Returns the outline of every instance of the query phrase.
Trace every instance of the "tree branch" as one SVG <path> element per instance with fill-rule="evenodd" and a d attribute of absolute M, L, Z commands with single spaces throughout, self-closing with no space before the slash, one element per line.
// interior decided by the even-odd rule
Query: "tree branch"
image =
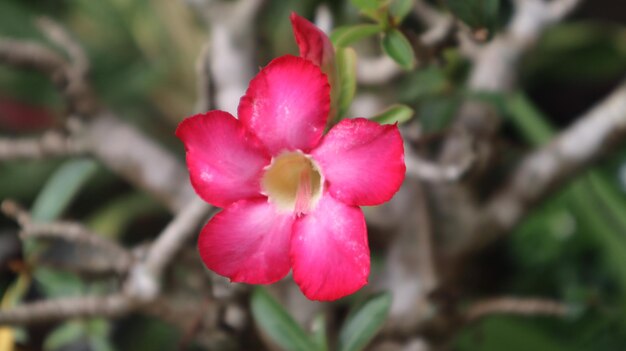
<path fill-rule="evenodd" d="M 550 143 L 526 156 L 513 173 L 510 179 L 485 206 L 484 215 L 477 229 L 468 241 L 468 246 L 461 251 L 474 251 L 488 244 L 513 228 L 535 205 L 551 194 L 552 190 L 568 181 L 607 152 L 624 143 L 626 139 L 626 81 L 606 98 L 578 119 L 574 124 L 557 135 Z M 488 227 L 488 231 L 480 230 Z"/>
<path fill-rule="evenodd" d="M 72 136 L 68 136 L 63 133 L 55 131 L 48 131 L 38 138 L 0 138 L 0 161 L 20 159 L 40 159 L 48 157 L 71 156 L 87 153 L 87 148 L 85 143 Z"/>
<path fill-rule="evenodd" d="M 4 200 L 1 205 L 2 212 L 14 219 L 18 222 L 22 230 L 20 235 L 21 239 L 34 238 L 52 238 L 61 239 L 74 244 L 82 244 L 103 250 L 113 258 L 110 262 L 111 268 L 118 272 L 122 273 L 127 271 L 131 265 L 133 260 L 131 253 L 114 242 L 107 239 L 98 234 L 91 231 L 79 223 L 71 222 L 63 222 L 39 223 L 33 222 L 31 215 L 16 203 L 10 200 Z"/>
<path fill-rule="evenodd" d="M 498 298 L 488 299 L 474 303 L 468 309 L 465 314 L 465 320 L 469 322 L 473 322 L 485 317 L 496 314 L 506 314 L 528 316 L 550 316 L 563 317 L 567 315 L 569 311 L 567 305 L 557 301 L 547 299 L 533 298 L 500 297 Z"/>

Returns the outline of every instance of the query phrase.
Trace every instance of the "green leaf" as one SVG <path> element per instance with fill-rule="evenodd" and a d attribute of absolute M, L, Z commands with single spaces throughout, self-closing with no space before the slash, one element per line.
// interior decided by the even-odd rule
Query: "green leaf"
<path fill-rule="evenodd" d="M 258 326 L 274 341 L 283 349 L 291 351 L 315 351 L 316 347 L 305 332 L 280 304 L 274 299 L 269 294 L 263 287 L 256 287 L 251 298 L 251 308 L 253 317 Z"/>
<path fill-rule="evenodd" d="M 336 52 L 336 57 L 339 80 L 339 87 L 337 119 L 338 120 L 342 118 L 348 110 L 356 93 L 356 52 L 351 48 L 339 48 Z"/>
<path fill-rule="evenodd" d="M 360 10 L 362 11 L 371 10 L 377 10 L 381 5 L 381 1 L 379 0 L 351 0 L 351 3 Z"/>
<path fill-rule="evenodd" d="M 413 69 L 416 63 L 413 49 L 410 43 L 404 35 L 398 29 L 392 29 L 384 35 L 382 42 L 382 47 L 385 53 L 390 57 L 404 69 L 409 70 Z"/>
<path fill-rule="evenodd" d="M 372 120 L 377 122 L 381 124 L 386 124 L 403 123 L 411 119 L 414 115 L 414 110 L 407 105 L 399 104 L 394 104 L 386 109 L 382 112 L 371 118 Z"/>
<path fill-rule="evenodd" d="M 338 27 L 331 33 L 330 38 L 334 45 L 334 46 L 339 48 L 348 46 L 365 38 L 379 33 L 383 30 L 379 25 L 375 24 L 361 24 L 359 25 L 353 25 Z"/>
<path fill-rule="evenodd" d="M 33 204 L 32 213 L 33 218 L 38 221 L 50 221 L 59 217 L 68 206 L 84 184 L 96 171 L 98 167 L 96 162 L 90 159 L 76 159 L 65 162 L 51 177 L 46 183 Z"/>
<path fill-rule="evenodd" d="M 319 313 L 315 318 L 312 325 L 313 338 L 312 338 L 317 348 L 315 349 L 318 351 L 328 351 L 328 344 L 327 329 L 326 318 L 323 313 Z"/>
<path fill-rule="evenodd" d="M 485 28 L 493 30 L 498 20 L 498 14 L 500 6 L 500 0 L 447 0 L 446 2 L 451 12 L 468 25 L 473 28 Z"/>
<path fill-rule="evenodd" d="M 519 92 L 513 94 L 506 99 L 506 105 L 508 114 L 515 126 L 524 136 L 532 144 L 536 146 L 541 145 L 549 141 L 554 133 L 552 126 L 547 122 L 548 120 L 531 101 L 527 98 L 525 94 Z"/>
<path fill-rule="evenodd" d="M 57 350 L 72 343 L 73 343 L 82 338 L 86 335 L 85 326 L 83 322 L 74 320 L 63 323 L 47 335 L 47 336 L 44 342 L 44 350 Z"/>
<path fill-rule="evenodd" d="M 339 336 L 339 351 L 355 351 L 362 350 L 371 341 L 382 326 L 387 316 L 392 300 L 390 294 L 384 293 L 375 296 L 366 301 L 357 311 L 352 314 L 342 327 Z"/>
<path fill-rule="evenodd" d="M 414 0 L 393 0 L 389 8 L 389 13 L 393 16 L 396 23 L 400 23 L 411 11 L 414 5 Z"/>

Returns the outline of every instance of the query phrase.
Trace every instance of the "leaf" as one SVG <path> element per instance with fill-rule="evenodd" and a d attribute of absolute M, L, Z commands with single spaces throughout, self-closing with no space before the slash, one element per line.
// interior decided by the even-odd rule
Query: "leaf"
<path fill-rule="evenodd" d="M 376 34 L 380 33 L 382 29 L 379 25 L 375 24 L 361 24 L 359 25 L 353 25 L 338 27 L 331 33 L 330 38 L 333 43 L 335 47 L 339 48 L 348 46 L 363 39 Z"/>
<path fill-rule="evenodd" d="M 312 339 L 316 346 L 316 351 L 328 351 L 328 346 L 327 327 L 326 318 L 323 313 L 319 313 L 315 318 L 312 325 L 313 337 Z"/>
<path fill-rule="evenodd" d="M 357 61 L 356 52 L 351 48 L 338 48 L 336 52 L 336 56 L 339 81 L 339 91 L 337 107 L 338 107 L 337 116 L 337 120 L 340 120 L 348 110 L 355 95 L 356 89 L 356 59 Z"/>
<path fill-rule="evenodd" d="M 44 350 L 56 350 L 73 343 L 85 336 L 85 327 L 83 322 L 74 320 L 66 322 L 57 327 L 51 332 L 47 336 L 44 342 Z"/>
<path fill-rule="evenodd" d="M 382 47 L 385 53 L 390 57 L 404 69 L 409 70 L 413 69 L 416 63 L 413 49 L 410 43 L 404 35 L 398 29 L 392 29 L 384 35 L 382 42 Z"/>
<path fill-rule="evenodd" d="M 38 221 L 50 221 L 58 218 L 67 207 L 87 180 L 95 173 L 98 167 L 96 162 L 90 159 L 74 159 L 66 162 L 62 165 L 55 172 L 46 183 L 33 204 L 32 213 L 33 218 Z"/>
<path fill-rule="evenodd" d="M 400 23 L 411 11 L 414 5 L 414 0 L 393 0 L 389 8 L 389 13 L 393 16 L 396 23 Z"/>
<path fill-rule="evenodd" d="M 486 28 L 493 31 L 498 20 L 498 15 L 500 4 L 500 0 L 447 0 L 446 2 L 451 12 L 468 25 L 473 28 Z"/>
<path fill-rule="evenodd" d="M 519 92 L 513 94 L 506 99 L 506 106 L 509 117 L 516 127 L 532 145 L 539 146 L 549 141 L 554 133 L 552 126 L 547 121 L 547 119 L 531 101 L 527 98 L 525 94 Z"/>
<path fill-rule="evenodd" d="M 251 298 L 251 308 L 253 317 L 258 326 L 274 341 L 283 349 L 291 351 L 315 351 L 316 347 L 305 332 L 280 304 L 274 299 L 269 294 L 263 287 L 256 287 Z"/>
<path fill-rule="evenodd" d="M 382 326 L 387 316 L 391 303 L 391 295 L 388 293 L 383 293 L 375 296 L 366 301 L 361 307 L 352 314 L 342 327 L 339 336 L 339 351 L 355 351 L 362 350 L 371 341 Z"/>
<path fill-rule="evenodd" d="M 381 5 L 381 2 L 378 0 L 351 0 L 351 3 L 360 10 L 362 11 L 367 10 L 374 10 L 378 9 Z"/>
<path fill-rule="evenodd" d="M 382 112 L 371 118 L 371 120 L 375 121 L 381 124 L 386 124 L 403 123 L 411 119 L 414 115 L 414 110 L 407 105 L 399 104 L 394 104 L 386 109 Z"/>

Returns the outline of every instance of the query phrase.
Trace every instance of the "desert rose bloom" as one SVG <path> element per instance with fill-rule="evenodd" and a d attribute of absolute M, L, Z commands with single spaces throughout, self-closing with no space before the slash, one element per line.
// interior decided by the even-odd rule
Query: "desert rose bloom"
<path fill-rule="evenodd" d="M 383 125 L 361 118 L 343 120 L 323 136 L 330 108 L 330 87 L 326 74 L 311 59 L 286 55 L 273 60 L 253 78 L 238 108 L 239 120 L 224 111 L 212 111 L 187 118 L 179 126 L 175 134 L 185 143 L 187 163 L 192 184 L 198 195 L 211 204 L 225 208 L 208 222 L 201 232 L 198 243 L 200 255 L 208 268 L 236 282 L 255 284 L 269 284 L 280 280 L 292 269 L 294 279 L 308 298 L 314 300 L 333 300 L 355 292 L 367 283 L 370 267 L 370 261 L 365 220 L 359 205 L 376 205 L 388 201 L 397 191 L 404 179 L 405 169 L 402 140 L 396 125 Z"/>

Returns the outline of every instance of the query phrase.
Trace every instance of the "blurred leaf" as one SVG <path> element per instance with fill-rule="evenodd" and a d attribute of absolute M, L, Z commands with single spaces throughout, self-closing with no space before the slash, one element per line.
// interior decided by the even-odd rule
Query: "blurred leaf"
<path fill-rule="evenodd" d="M 369 342 L 374 338 L 386 319 L 391 303 L 391 295 L 386 293 L 375 296 L 367 300 L 359 309 L 352 313 L 341 329 L 339 335 L 339 351 L 359 351 L 366 347 Z"/>
<path fill-rule="evenodd" d="M 472 28 L 485 28 L 493 30 L 494 26 L 498 19 L 498 13 L 500 5 L 500 0 L 446 0 L 447 5 L 452 13 Z"/>
<path fill-rule="evenodd" d="M 460 104 L 460 99 L 455 96 L 444 96 L 442 97 L 430 97 L 423 100 L 417 107 L 417 115 L 422 126 L 425 132 L 430 133 L 438 132 L 446 128 L 453 119 L 456 112 Z"/>
<path fill-rule="evenodd" d="M 66 162 L 58 169 L 55 172 L 47 182 L 35 201 L 32 208 L 32 215 L 35 220 L 40 221 L 50 221 L 59 217 L 78 193 L 81 188 L 85 183 L 97 170 L 97 163 L 90 159 L 75 159 Z"/>
<path fill-rule="evenodd" d="M 110 238 L 117 238 L 128 226 L 138 216 L 156 213 L 165 212 L 164 208 L 145 193 L 141 192 L 133 192 L 115 198 L 100 208 L 87 219 L 87 225 L 96 232 Z"/>
<path fill-rule="evenodd" d="M 320 312 L 313 321 L 312 326 L 312 333 L 313 331 L 312 339 L 316 346 L 317 346 L 316 351 L 328 351 L 328 343 L 327 328 L 326 317 L 324 313 Z"/>
<path fill-rule="evenodd" d="M 263 287 L 256 287 L 253 292 L 251 298 L 251 309 L 253 317 L 258 326 L 274 341 L 283 349 L 291 351 L 312 351 L 316 350 L 315 345 L 304 331 L 280 304 L 273 298 L 269 294 Z"/>
<path fill-rule="evenodd" d="M 413 69 L 416 63 L 413 49 L 410 43 L 404 35 L 398 29 L 392 29 L 384 35 L 382 42 L 382 47 L 385 53 L 390 57 L 404 69 L 409 70 Z"/>
<path fill-rule="evenodd" d="M 31 278 L 28 274 L 22 273 L 5 292 L 0 303 L 0 310 L 11 308 L 20 302 L 27 291 L 30 285 Z M 4 326 L 0 326 L 0 350 L 5 351 L 12 351 L 17 337 L 14 327 Z"/>
<path fill-rule="evenodd" d="M 59 162 L 55 160 L 37 160 L 35 161 L 12 161 L 0 163 L 0 198 L 11 198 L 23 200 L 31 199 L 36 196 L 39 189 L 45 182 L 59 165 Z"/>
<path fill-rule="evenodd" d="M 351 0 L 351 3 L 360 10 L 374 10 L 378 9 L 381 5 L 382 2 L 379 0 Z"/>
<path fill-rule="evenodd" d="M 53 298 L 79 296 L 83 294 L 85 289 L 84 282 L 74 274 L 41 266 L 34 270 L 34 279 L 39 285 L 42 291 L 46 297 Z"/>
<path fill-rule="evenodd" d="M 358 25 L 351 25 L 339 27 L 333 30 L 330 36 L 331 40 L 336 47 L 346 47 L 367 37 L 380 33 L 382 29 L 379 25 L 375 24 L 360 24 Z"/>
<path fill-rule="evenodd" d="M 400 104 L 394 104 L 386 109 L 382 112 L 371 118 L 371 120 L 375 121 L 381 124 L 386 124 L 403 123 L 410 120 L 414 115 L 414 110 L 408 106 Z"/>
<path fill-rule="evenodd" d="M 530 101 L 524 93 L 520 92 L 516 92 L 509 96 L 506 100 L 508 114 L 516 128 L 521 131 L 524 136 L 532 145 L 539 146 L 549 141 L 554 133 L 552 127 L 549 123 L 547 117 L 541 113 L 537 107 Z"/>
<path fill-rule="evenodd" d="M 430 98 L 434 95 L 445 93 L 449 88 L 450 85 L 442 69 L 435 65 L 431 65 L 424 68 L 421 68 L 408 74 L 406 78 L 401 83 L 398 93 L 401 101 L 410 101 L 421 100 L 426 98 Z"/>
<path fill-rule="evenodd" d="M 351 48 L 338 48 L 336 54 L 337 66 L 340 85 L 339 87 L 340 91 L 337 105 L 338 107 L 337 119 L 341 119 L 349 109 L 356 92 L 356 59 L 357 61 L 356 52 Z"/>
<path fill-rule="evenodd" d="M 72 320 L 63 323 L 48 334 L 44 342 L 44 350 L 49 351 L 53 351 L 61 348 L 67 345 L 71 344 L 84 337 L 85 333 L 84 323 L 81 321 Z"/>
<path fill-rule="evenodd" d="M 555 351 L 576 350 L 569 345 L 564 342 L 554 339 L 548 335 L 542 330 L 542 326 L 531 320 L 523 320 L 518 321 L 509 317 L 491 317 L 467 329 L 457 338 L 455 350 L 464 351 L 499 351 L 503 350 L 512 351 L 526 351 L 530 350 Z"/>
<path fill-rule="evenodd" d="M 578 84 L 586 80 L 600 80 L 611 79 L 626 74 L 626 28 L 621 25 L 612 25 L 606 22 L 581 21 L 570 23 L 564 23 L 549 27 L 541 38 L 533 52 L 524 62 L 523 68 L 526 76 L 533 80 L 533 84 L 540 84 L 548 80 L 555 80 L 561 83 L 574 82 Z"/>
<path fill-rule="evenodd" d="M 393 16 L 396 23 L 400 23 L 411 11 L 414 5 L 415 0 L 392 0 L 389 10 L 390 14 Z"/>

